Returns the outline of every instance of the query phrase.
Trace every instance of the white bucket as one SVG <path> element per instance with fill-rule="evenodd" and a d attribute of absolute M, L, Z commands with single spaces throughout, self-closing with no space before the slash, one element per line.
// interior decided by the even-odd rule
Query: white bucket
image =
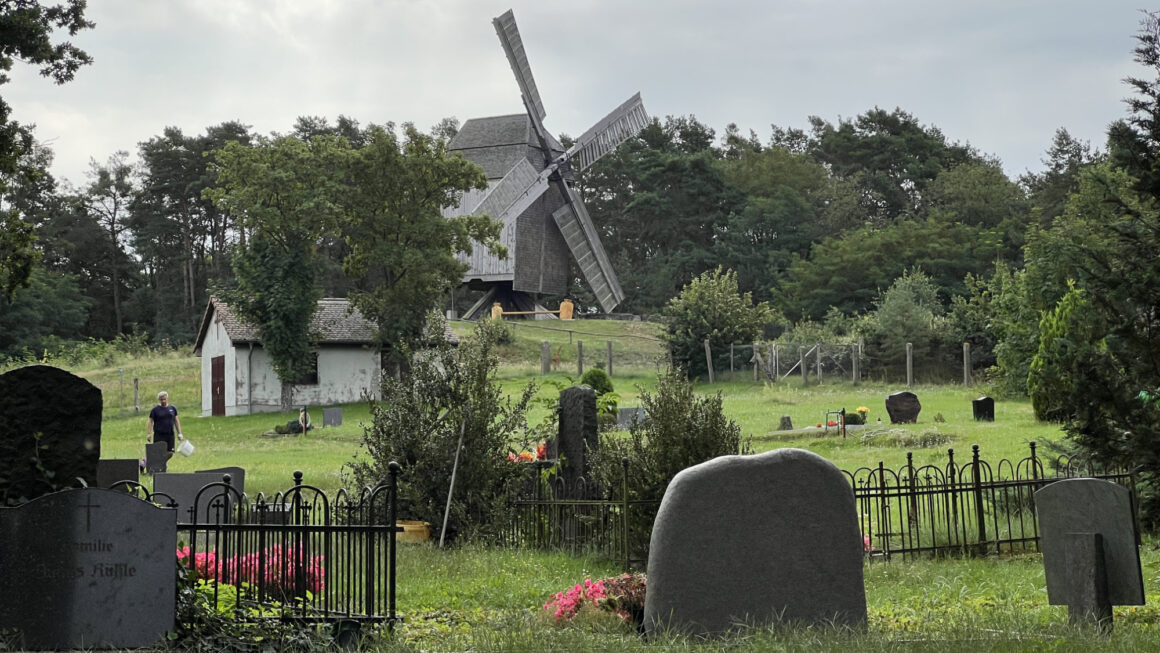
<path fill-rule="evenodd" d="M 177 448 L 178 452 L 185 456 L 189 456 L 193 454 L 195 450 L 194 446 L 188 439 L 184 439 Z"/>

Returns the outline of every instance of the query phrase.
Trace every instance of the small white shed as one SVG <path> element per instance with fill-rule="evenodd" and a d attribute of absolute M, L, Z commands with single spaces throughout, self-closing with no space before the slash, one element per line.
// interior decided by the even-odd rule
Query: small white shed
<path fill-rule="evenodd" d="M 263 349 L 256 329 L 242 322 L 225 302 L 211 297 L 194 345 L 194 353 L 201 357 L 202 416 L 234 415 L 281 410 L 282 385 L 274 371 L 270 357 Z M 348 300 L 341 298 L 323 298 L 318 303 L 318 309 L 312 319 L 312 327 L 322 338 L 313 346 L 312 371 L 291 387 L 291 405 L 323 406 L 358 401 L 366 397 L 378 398 L 381 368 L 380 348 L 374 342 L 375 327 L 356 310 L 351 311 Z"/>

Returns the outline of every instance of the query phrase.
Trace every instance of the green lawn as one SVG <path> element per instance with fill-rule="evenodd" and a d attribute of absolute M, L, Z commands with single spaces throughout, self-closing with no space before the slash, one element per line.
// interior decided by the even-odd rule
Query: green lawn
<path fill-rule="evenodd" d="M 913 387 L 923 406 L 918 425 L 875 425 L 877 417 L 888 423 L 884 403 L 886 395 L 907 388 L 873 383 L 830 382 L 804 387 L 796 377 L 774 384 L 753 381 L 752 372 L 739 372 L 713 384 L 698 382 L 699 393 L 721 393 L 726 414 L 737 422 L 758 452 L 787 446 L 813 450 L 847 471 L 882 463 L 895 469 L 906 464 L 906 451 L 913 451 L 915 464 L 946 464 L 947 449 L 954 448 L 957 462 L 969 461 L 972 445 L 979 444 L 981 456 L 994 464 L 1000 457 L 1015 461 L 1028 455 L 1028 442 L 1037 441 L 1041 457 L 1050 455 L 1048 443 L 1062 439 L 1058 426 L 1036 422 L 1028 401 L 996 401 L 996 422 L 974 422 L 970 402 L 986 389 L 953 385 Z M 306 482 L 330 491 L 343 485 L 340 469 L 359 452 L 363 425 L 370 420 L 367 404 L 345 404 L 343 426 L 315 430 L 303 437 L 264 438 L 259 435 L 298 416 L 294 412 L 211 418 L 200 417 L 200 359 L 186 354 L 174 353 L 138 358 L 123 358 L 72 369 L 102 389 L 105 403 L 102 442 L 102 458 L 140 457 L 143 453 L 146 417 L 158 390 L 167 390 L 181 414 L 185 434 L 197 448 L 192 457 L 175 456 L 169 468 L 176 472 L 235 465 L 247 469 L 247 491 L 272 493 L 291 486 L 293 471 L 302 470 Z M 658 325 L 641 321 L 522 321 L 512 326 L 514 342 L 500 348 L 501 366 L 497 376 L 504 389 L 513 394 L 529 382 L 538 384 L 540 397 L 553 398 L 561 388 L 577 382 L 575 341 L 585 339 L 585 360 L 589 361 L 589 341 L 599 344 L 591 353 L 604 355 L 604 342 L 612 339 L 615 357 L 612 377 L 622 406 L 640 406 L 639 391 L 654 391 L 661 349 Z M 868 406 L 870 426 L 862 430 L 851 429 L 844 440 L 837 429 L 818 429 L 828 411 L 861 407 Z M 539 341 L 548 340 L 563 359 L 553 374 L 539 375 Z M 875 442 L 909 440 L 938 443 L 932 446 L 918 447 L 862 443 L 865 435 L 886 435 L 867 439 Z M 536 404 L 528 416 L 531 424 L 539 423 L 550 409 L 544 404 Z M 796 430 L 790 432 L 777 431 L 781 416 L 789 416 Z M 471 324 L 459 322 L 452 325 L 462 336 L 471 333 Z M 134 411 L 134 378 L 137 382 L 140 411 Z M 311 416 L 321 424 L 321 410 Z"/>

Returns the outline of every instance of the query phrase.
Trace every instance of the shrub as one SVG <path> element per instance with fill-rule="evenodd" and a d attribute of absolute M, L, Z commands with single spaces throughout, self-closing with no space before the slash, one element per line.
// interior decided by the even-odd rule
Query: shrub
<path fill-rule="evenodd" d="M 441 525 L 457 449 L 462 434 L 463 446 L 459 456 L 447 536 L 489 534 L 500 528 L 510 511 L 505 507 L 508 494 L 525 470 L 507 461 L 514 435 L 527 436 L 526 410 L 537 389 L 530 383 L 516 400 L 508 399 L 495 378 L 498 366 L 495 343 L 502 325 L 486 320 L 478 322 L 474 334 L 462 340 L 458 351 L 443 343 L 415 358 L 410 372 L 398 379 L 383 375 L 380 400 L 371 403 L 372 424 L 363 431 L 363 452 L 343 469 L 344 480 L 359 486 L 381 484 L 388 476 L 388 463 L 396 460 L 402 467 L 399 483 L 400 512 L 407 517 Z"/>
<path fill-rule="evenodd" d="M 659 502 L 672 478 L 683 469 L 722 455 L 752 453 L 748 438 L 743 442 L 740 427 L 723 413 L 721 392 L 711 396 L 694 395 L 693 384 L 680 369 L 672 368 L 660 374 L 655 394 L 640 389 L 640 399 L 648 419 L 634 423 L 627 438 L 606 434 L 602 436 L 600 449 L 593 453 L 593 474 L 607 485 L 620 484 L 622 476 L 622 458 L 629 459 L 629 497 L 631 501 Z M 646 550 L 657 506 L 642 509 L 642 516 L 650 527 L 634 531 L 641 540 L 630 544 L 637 552 Z"/>
<path fill-rule="evenodd" d="M 740 294 L 735 271 L 725 271 L 720 267 L 699 276 L 684 287 L 678 296 L 670 300 L 663 310 L 667 325 L 664 338 L 667 342 L 673 365 L 679 366 L 694 376 L 707 372 L 703 341 L 708 340 L 712 349 L 727 360 L 729 344 L 753 342 L 762 332 L 763 327 L 774 319 L 774 312 L 766 302 L 754 304 L 751 293 Z"/>
<path fill-rule="evenodd" d="M 615 391 L 610 377 L 603 369 L 595 368 L 590 368 L 581 377 L 580 383 L 590 387 L 595 391 L 598 396 Z"/>

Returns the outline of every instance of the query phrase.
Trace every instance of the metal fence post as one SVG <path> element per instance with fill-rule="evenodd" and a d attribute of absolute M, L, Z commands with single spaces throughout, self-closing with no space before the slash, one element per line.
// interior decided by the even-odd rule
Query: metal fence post
<path fill-rule="evenodd" d="M 388 584 L 388 627 L 392 632 L 396 619 L 396 564 L 397 502 L 398 476 L 401 466 L 395 461 L 391 461 L 388 466 L 390 482 L 389 519 L 391 526 L 388 543 Z"/>
<path fill-rule="evenodd" d="M 630 529 L 629 506 L 628 476 L 629 458 L 623 457 L 621 462 L 623 471 L 622 480 L 622 486 L 623 502 L 622 507 L 624 523 L 623 534 L 623 560 L 624 570 L 627 574 L 630 570 L 629 533 Z"/>
<path fill-rule="evenodd" d="M 981 466 L 979 458 L 979 445 L 972 445 L 972 464 L 973 470 L 972 475 L 977 527 L 980 552 L 985 552 L 986 548 L 986 524 L 984 511 L 983 496 L 981 482 Z"/>

